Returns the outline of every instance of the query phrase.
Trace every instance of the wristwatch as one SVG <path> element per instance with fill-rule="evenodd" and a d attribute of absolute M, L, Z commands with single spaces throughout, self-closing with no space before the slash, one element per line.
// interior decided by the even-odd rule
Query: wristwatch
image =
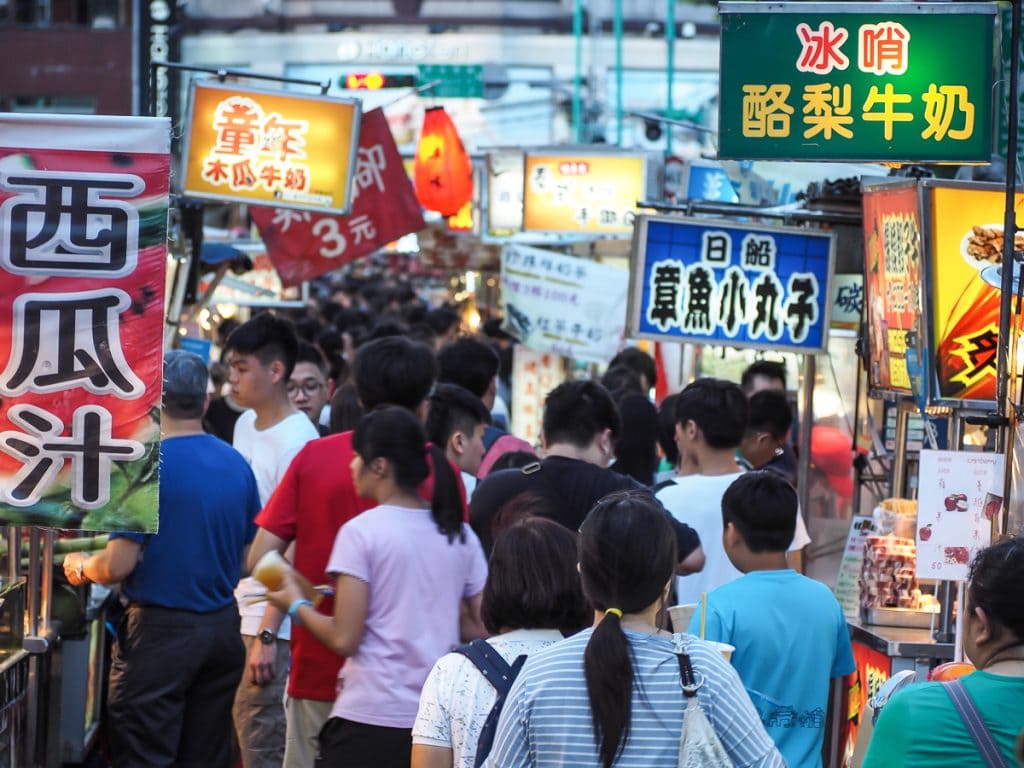
<path fill-rule="evenodd" d="M 275 634 L 269 630 L 265 629 L 259 632 L 258 637 L 259 641 L 264 645 L 273 645 L 277 638 Z"/>

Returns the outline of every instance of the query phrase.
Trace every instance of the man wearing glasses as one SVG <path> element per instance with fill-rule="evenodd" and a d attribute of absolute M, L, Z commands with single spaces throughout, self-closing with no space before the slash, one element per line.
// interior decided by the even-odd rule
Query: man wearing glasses
<path fill-rule="evenodd" d="M 295 365 L 287 385 L 288 397 L 295 408 L 305 414 L 317 428 L 322 436 L 327 435 L 327 427 L 322 422 L 321 415 L 332 394 L 328 376 L 328 366 L 322 354 L 314 345 L 300 341 Z"/>

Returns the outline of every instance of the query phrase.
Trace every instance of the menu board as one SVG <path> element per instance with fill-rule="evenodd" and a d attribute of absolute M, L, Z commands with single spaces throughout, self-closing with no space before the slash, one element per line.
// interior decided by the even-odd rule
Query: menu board
<path fill-rule="evenodd" d="M 992 453 L 923 450 L 920 454 L 919 467 L 917 542 L 917 577 L 961 581 L 967 580 L 970 562 L 978 551 L 990 544 L 992 517 L 1000 512 L 1002 501 L 1004 455 Z"/>
<path fill-rule="evenodd" d="M 864 543 L 868 536 L 876 535 L 876 529 L 871 516 L 854 516 L 852 520 L 845 548 L 844 548 L 834 592 L 843 609 L 845 615 L 855 619 L 859 613 L 859 582 L 864 555 Z"/>
<path fill-rule="evenodd" d="M 869 383 L 872 388 L 912 395 L 911 381 L 907 369 L 906 354 L 908 347 L 917 348 L 919 361 L 927 358 L 922 349 L 922 243 L 917 184 L 911 183 L 865 186 L 863 197 L 863 217 L 865 252 L 865 283 L 868 314 Z"/>
<path fill-rule="evenodd" d="M 534 350 L 596 362 L 608 362 L 615 356 L 623 342 L 627 301 L 627 276 L 624 270 L 546 250 L 515 244 L 506 244 L 501 254 L 501 291 L 505 328 L 526 346 Z"/>

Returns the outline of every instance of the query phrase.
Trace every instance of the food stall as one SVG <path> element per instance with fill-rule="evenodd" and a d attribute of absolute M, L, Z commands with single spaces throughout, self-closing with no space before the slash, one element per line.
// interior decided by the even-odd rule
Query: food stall
<path fill-rule="evenodd" d="M 860 615 L 850 623 L 859 670 L 853 686 L 863 688 L 863 704 L 889 676 L 911 668 L 921 680 L 937 662 L 959 659 L 955 611 L 973 554 L 990 541 L 993 518 L 998 519 L 1002 507 L 1004 456 L 994 450 L 994 432 L 984 423 L 996 400 L 996 353 L 1000 298 L 1003 194 L 995 185 L 928 180 L 864 184 L 865 261 L 869 384 L 874 397 L 896 398 L 898 408 L 891 506 L 899 509 L 893 527 L 879 531 L 877 515 L 861 550 Z M 924 446 L 911 450 L 908 425 L 913 416 L 924 424 Z M 949 450 L 941 450 L 934 422 L 943 420 Z M 935 596 L 922 605 L 921 592 Z"/>
<path fill-rule="evenodd" d="M 893 411 L 895 430 L 888 494 L 895 510 L 855 510 L 840 573 L 859 670 L 850 682 L 843 728 L 833 728 L 831 756 L 848 762 L 866 701 L 887 677 L 907 667 L 923 674 L 937 662 L 958 655 L 953 607 L 965 560 L 988 540 L 990 529 L 984 512 L 1002 502 L 1002 464 L 989 431 L 970 422 L 995 423 L 987 416 L 995 399 L 1000 304 L 997 284 L 1006 277 L 989 253 L 1002 228 L 1004 202 L 996 190 L 988 210 L 972 207 L 980 198 L 958 199 L 965 191 L 945 182 L 907 180 L 864 188 L 863 212 L 867 387 L 872 397 L 868 410 L 877 428 Z M 910 5 L 896 13 L 873 4 L 733 3 L 722 3 L 720 156 L 733 159 L 775 159 L 909 163 L 956 162 L 989 163 L 992 153 L 994 4 Z M 945 53 L 968 44 L 983 53 L 964 69 Z M 910 452 L 911 417 L 920 419 L 921 449 Z M 890 44 L 883 53 L 877 43 L 884 37 Z M 901 500 L 918 500 L 917 510 Z"/>

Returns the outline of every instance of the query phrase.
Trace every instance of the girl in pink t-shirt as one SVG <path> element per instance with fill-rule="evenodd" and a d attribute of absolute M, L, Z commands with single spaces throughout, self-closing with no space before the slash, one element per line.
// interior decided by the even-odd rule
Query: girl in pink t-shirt
<path fill-rule="evenodd" d="M 427 447 L 422 427 L 411 411 L 391 406 L 367 413 L 354 431 L 351 469 L 356 491 L 379 505 L 344 524 L 338 533 L 326 570 L 337 577 L 334 616 L 319 615 L 305 598 L 298 580 L 289 572 L 283 588 L 267 597 L 301 623 L 319 640 L 348 659 L 339 674 L 338 693 L 328 721 L 320 733 L 317 766 L 408 767 L 410 759 L 412 726 L 416 716 L 420 690 L 434 662 L 462 641 L 485 636 L 480 616 L 480 597 L 486 578 L 486 564 L 480 542 L 463 520 L 461 499 L 455 475 L 440 449 Z M 428 506 L 416 491 L 433 469 L 434 493 Z"/>

